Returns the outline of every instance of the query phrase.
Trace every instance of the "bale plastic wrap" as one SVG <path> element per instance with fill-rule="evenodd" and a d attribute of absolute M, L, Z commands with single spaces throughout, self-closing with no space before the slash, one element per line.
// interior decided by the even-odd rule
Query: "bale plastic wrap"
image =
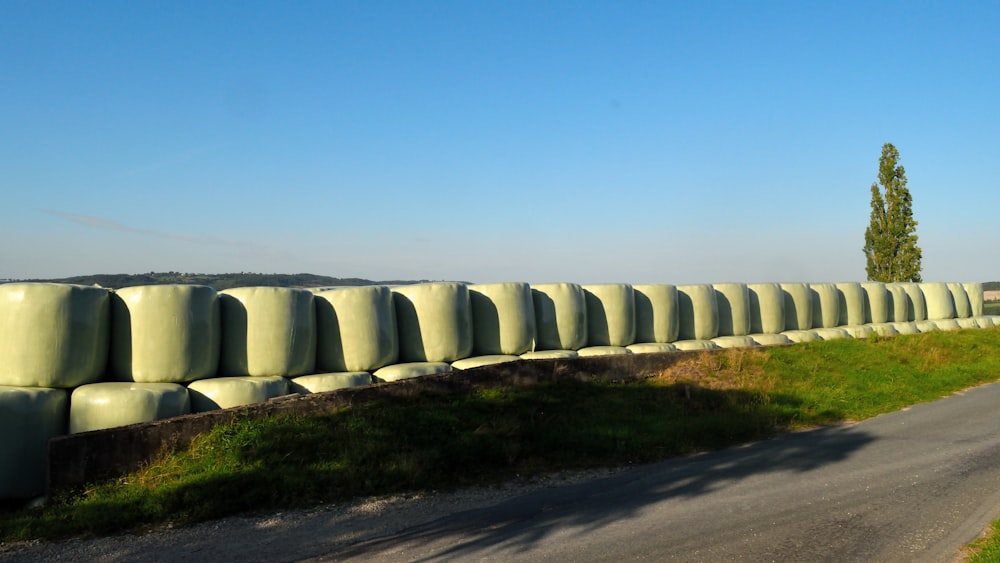
<path fill-rule="evenodd" d="M 536 328 L 537 332 L 535 350 L 578 350 L 587 344 L 587 317 L 586 301 L 582 287 L 578 284 L 566 283 L 534 284 L 531 289 L 536 320 Z"/>
<path fill-rule="evenodd" d="M 306 375 L 294 378 L 289 381 L 289 391 L 301 394 L 319 393 L 341 389 L 373 384 L 373 379 L 370 373 L 362 371 L 349 372 L 327 373 Z"/>
<path fill-rule="evenodd" d="M 635 309 L 634 292 L 632 286 L 627 284 L 593 284 L 582 286 L 584 293 L 587 310 L 587 338 L 588 346 L 606 346 L 623 347 L 635 342 Z"/>
<path fill-rule="evenodd" d="M 998 319 L 994 316 L 980 316 L 975 318 L 981 328 L 991 328 L 995 326 L 1000 326 L 997 323 Z"/>
<path fill-rule="evenodd" d="M 984 291 L 981 283 L 975 282 L 971 282 L 963 284 L 970 302 L 971 316 L 976 317 L 983 317 L 984 301 Z"/>
<path fill-rule="evenodd" d="M 192 412 L 203 412 L 265 402 L 272 398 L 289 394 L 289 384 L 287 379 L 279 376 L 241 376 L 239 377 L 222 377 L 200 380 L 192 382 L 188 386 Z"/>
<path fill-rule="evenodd" d="M 902 285 L 894 283 L 889 283 L 885 285 L 888 296 L 888 322 L 909 322 L 913 320 L 909 317 L 912 313 L 913 309 L 909 296 Z"/>
<path fill-rule="evenodd" d="M 911 321 L 919 321 L 928 319 L 926 300 L 919 283 L 906 282 L 897 284 L 904 290 L 908 298 L 908 316 L 906 320 Z"/>
<path fill-rule="evenodd" d="M 472 354 L 472 326 L 471 306 L 468 289 L 465 284 L 449 282 L 439 282 L 396 287 L 392 289 L 399 337 L 399 359 L 400 363 L 421 362 L 451 362 L 468 357 Z"/>
<path fill-rule="evenodd" d="M 953 296 L 946 283 L 942 282 L 927 282 L 918 284 L 923 293 L 927 309 L 927 320 L 934 320 L 951 319 L 955 318 L 955 305 Z"/>
<path fill-rule="evenodd" d="M 468 286 L 471 305 L 473 325 L 473 352 L 476 356 L 497 355 L 520 355 L 533 349 L 535 337 L 535 316 L 530 287 L 525 283 L 513 282 L 509 283 L 477 284 Z"/>
<path fill-rule="evenodd" d="M 928 332 L 936 331 L 939 329 L 938 326 L 934 320 L 922 320 L 920 321 L 915 321 L 912 323 L 921 333 Z"/>
<path fill-rule="evenodd" d="M 563 359 L 577 358 L 580 355 L 574 350 L 537 350 L 520 355 L 521 359 L 530 360 Z"/>
<path fill-rule="evenodd" d="M 68 388 L 99 381 L 104 374 L 108 358 L 110 323 L 110 295 L 106 289 L 67 284 L 43 283 L 0 283 L 0 385 L 33 387 Z"/>
<path fill-rule="evenodd" d="M 630 352 L 634 354 L 663 353 L 676 351 L 677 349 L 672 343 L 652 342 L 643 342 L 630 345 L 627 347 Z"/>
<path fill-rule="evenodd" d="M 450 364 L 443 362 L 406 362 L 408 363 L 394 364 L 381 368 L 373 373 L 374 378 L 379 381 L 393 381 L 410 378 L 451 372 L 453 369 Z"/>
<path fill-rule="evenodd" d="M 791 330 L 781 333 L 794 343 L 800 343 L 818 341 L 823 339 L 811 329 L 807 330 Z"/>
<path fill-rule="evenodd" d="M 813 316 L 812 325 L 814 329 L 827 328 L 833 328 L 840 325 L 840 319 L 841 303 L 840 292 L 835 284 L 827 283 L 819 283 L 815 284 L 810 284 L 810 288 L 813 302 L 812 307 Z"/>
<path fill-rule="evenodd" d="M 712 339 L 713 343 L 720 348 L 741 348 L 757 346 L 757 342 L 752 337 L 744 335 L 745 336 L 723 336 Z"/>
<path fill-rule="evenodd" d="M 877 335 L 885 337 L 898 335 L 900 333 L 895 323 L 889 322 L 885 322 L 883 323 L 875 323 L 868 325 Z"/>
<path fill-rule="evenodd" d="M 958 319 L 951 318 L 953 319 L 940 319 L 932 321 L 938 330 L 947 331 L 959 330 L 962 328 L 958 322 Z"/>
<path fill-rule="evenodd" d="M 731 336 L 744 336 L 750 333 L 751 320 L 749 292 L 746 284 L 738 283 L 722 283 L 712 285 L 715 292 L 718 316 L 718 336 L 722 337 Z"/>
<path fill-rule="evenodd" d="M 679 340 L 709 340 L 718 336 L 719 324 L 718 306 L 715 289 L 711 285 L 703 284 L 677 286 L 679 324 Z"/>
<path fill-rule="evenodd" d="M 846 338 L 851 338 L 850 333 L 846 331 L 843 327 L 831 327 L 827 328 L 815 328 L 810 330 L 823 340 L 830 340 Z"/>
<path fill-rule="evenodd" d="M 331 289 L 316 293 L 315 302 L 317 329 L 317 349 L 316 370 L 326 372 L 369 372 L 398 361 L 399 351 L 395 311 L 391 289 L 382 285 Z"/>
<path fill-rule="evenodd" d="M 223 290 L 219 296 L 222 325 L 222 337 L 219 376 L 297 376 L 311 373 L 315 370 L 316 348 L 316 316 L 313 293 L 305 290 L 279 287 L 245 287 Z"/>
<path fill-rule="evenodd" d="M 484 366 L 517 361 L 521 359 L 518 355 L 510 355 L 496 354 L 492 355 L 475 356 L 452 362 L 451 366 L 455 369 L 469 369 Z"/>
<path fill-rule="evenodd" d="M 895 322 L 891 323 L 899 335 L 906 335 L 919 334 L 921 331 L 917 326 L 915 321 L 910 321 L 908 322 Z"/>
<path fill-rule="evenodd" d="M 783 334 L 761 333 L 755 333 L 750 336 L 757 345 L 762 346 L 783 345 L 792 343 L 791 339 L 787 336 Z"/>
<path fill-rule="evenodd" d="M 869 325 L 863 324 L 861 325 L 850 325 L 841 327 L 853 338 L 860 339 L 868 338 L 877 334 L 874 328 Z"/>
<path fill-rule="evenodd" d="M 67 433 L 68 391 L 63 389 L 9 386 L 0 386 L 0 477 L 0 499 L 29 499 L 45 494 L 48 463 L 48 439 Z"/>
<path fill-rule="evenodd" d="M 591 357 L 617 355 L 627 355 L 632 353 L 628 348 L 620 346 L 590 346 L 579 349 L 578 352 L 579 357 Z"/>
<path fill-rule="evenodd" d="M 185 415 L 192 412 L 187 388 L 179 384 L 164 383 L 104 382 L 81 386 L 73 390 L 70 400 L 69 433 L 76 433 L 128 425 Z"/>
<path fill-rule="evenodd" d="M 839 325 L 846 326 L 855 326 L 864 324 L 866 321 L 865 306 L 865 293 L 859 282 L 842 282 L 834 284 L 836 288 L 839 298 L 839 310 L 838 317 Z"/>
<path fill-rule="evenodd" d="M 960 328 L 964 329 L 977 328 L 975 329 L 981 328 L 979 321 L 973 317 L 956 318 L 955 320 Z"/>
<path fill-rule="evenodd" d="M 800 330 L 808 330 L 812 328 L 813 310 L 811 290 L 808 283 L 780 283 L 784 299 L 785 325 L 785 331 Z"/>
<path fill-rule="evenodd" d="M 678 339 L 679 327 L 676 286 L 669 284 L 644 284 L 633 286 L 636 321 L 636 343 L 669 343 Z"/>
<path fill-rule="evenodd" d="M 754 335 L 761 334 L 779 334 L 785 330 L 785 298 L 780 285 L 776 283 L 759 283 L 747 285 L 749 299 L 750 321 L 750 333 Z"/>
<path fill-rule="evenodd" d="M 221 318 L 217 294 L 211 287 L 194 285 L 159 285 L 122 288 L 111 295 L 111 342 L 110 365 L 112 378 L 120 381 L 182 383 L 216 376 L 219 362 L 221 337 Z"/>
<path fill-rule="evenodd" d="M 969 297 L 964 284 L 955 282 L 950 282 L 946 284 L 952 296 L 955 307 L 955 319 L 968 318 L 972 316 L 972 308 Z"/>
<path fill-rule="evenodd" d="M 890 308 L 892 301 L 885 284 L 880 282 L 868 282 L 860 284 L 864 293 L 865 323 L 887 323 L 890 319 Z"/>
<path fill-rule="evenodd" d="M 706 340 L 694 339 L 692 340 L 680 340 L 672 343 L 675 347 L 677 351 L 711 350 L 718 349 L 720 347 L 711 340 Z"/>

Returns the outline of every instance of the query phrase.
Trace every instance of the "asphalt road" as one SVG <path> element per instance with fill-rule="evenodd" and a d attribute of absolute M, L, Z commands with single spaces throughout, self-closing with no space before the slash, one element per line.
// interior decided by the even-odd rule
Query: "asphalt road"
<path fill-rule="evenodd" d="M 239 518 L 152 534 L 29 546 L 0 553 L 0 557 L 18 560 L 196 560 L 526 561 L 950 561 L 1000 513 L 1000 384 L 993 384 L 860 423 L 797 433 L 742 447 L 618 471 L 545 482 L 411 498 L 393 498 L 347 506 L 338 505 L 255 518 Z"/>

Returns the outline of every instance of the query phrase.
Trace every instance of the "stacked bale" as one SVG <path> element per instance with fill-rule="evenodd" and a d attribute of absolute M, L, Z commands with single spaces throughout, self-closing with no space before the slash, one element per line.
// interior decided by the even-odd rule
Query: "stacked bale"
<path fill-rule="evenodd" d="M 221 333 L 221 320 L 217 292 L 211 287 L 195 285 L 158 285 L 123 288 L 113 294 L 111 310 L 111 340 L 110 373 L 113 379 L 120 381 L 160 383 L 183 383 L 213 377 L 217 374 L 220 353 Z"/>
<path fill-rule="evenodd" d="M 946 283 L 948 289 L 952 296 L 955 307 L 955 318 L 959 319 L 972 317 L 972 308 L 970 300 L 964 284 L 953 282 Z"/>
<path fill-rule="evenodd" d="M 392 293 L 387 286 L 364 286 L 328 289 L 315 293 L 317 342 L 316 369 L 322 373 L 292 378 L 291 388 L 297 392 L 321 392 L 373 383 L 371 373 L 380 368 L 398 362 L 399 352 L 396 319 Z"/>
<path fill-rule="evenodd" d="M 873 324 L 881 324 L 889 322 L 890 318 L 890 310 L 891 298 L 885 284 L 881 282 L 868 282 L 860 284 L 864 298 L 864 323 Z"/>
<path fill-rule="evenodd" d="M 812 297 L 813 326 L 811 332 L 822 339 L 826 340 L 851 337 L 849 333 L 840 326 L 841 301 L 840 292 L 835 284 L 829 283 L 809 284 Z"/>
<path fill-rule="evenodd" d="M 582 286 L 585 298 L 587 325 L 587 346 L 577 351 L 580 356 L 618 355 L 631 353 L 626 347 L 635 342 L 635 309 L 634 290 L 630 284 L 592 284 Z"/>
<path fill-rule="evenodd" d="M 983 317 L 984 313 L 984 291 L 981 283 L 975 282 L 971 282 L 963 284 L 970 302 L 971 316 L 976 317 Z"/>
<path fill-rule="evenodd" d="M 905 282 L 897 284 L 903 289 L 908 299 L 907 308 L 908 306 L 907 317 L 908 321 L 922 321 L 928 318 L 926 299 L 919 283 Z"/>
<path fill-rule="evenodd" d="M 954 297 L 947 284 L 943 282 L 926 282 L 918 284 L 924 296 L 927 309 L 927 320 L 923 322 L 918 322 L 917 326 L 923 331 L 938 329 L 939 330 L 953 330 L 958 328 L 954 320 L 956 313 Z"/>
<path fill-rule="evenodd" d="M 510 283 L 476 284 L 468 286 L 469 292 L 473 325 L 473 357 L 452 362 L 452 366 L 457 369 L 462 369 L 518 360 L 520 355 L 531 351 L 535 338 L 535 316 L 530 287 L 525 283 L 512 282 Z"/>
<path fill-rule="evenodd" d="M 219 295 L 220 308 L 223 327 L 219 374 L 225 376 L 283 376 L 292 377 L 314 372 L 316 360 L 316 317 L 313 294 L 307 290 L 278 287 L 241 287 L 222 291 Z"/>
<path fill-rule="evenodd" d="M 778 283 L 759 283 L 757 284 L 748 284 L 749 309 L 750 317 L 750 335 L 757 345 L 774 345 L 791 343 L 790 339 L 781 333 L 785 331 L 785 295 Z"/>
<path fill-rule="evenodd" d="M 715 293 L 718 316 L 718 336 L 712 339 L 716 345 L 723 348 L 756 346 L 756 342 L 748 335 L 751 328 L 750 299 L 747 285 L 740 283 L 722 283 L 712 285 Z"/>
<path fill-rule="evenodd" d="M 0 426 L 3 430 L 0 440 L 0 499 L 27 499 L 44 494 L 47 459 L 47 443 L 50 438 L 66 434 L 68 428 L 69 394 L 66 389 L 99 381 L 106 369 L 109 347 L 110 317 L 110 293 L 105 289 L 68 284 L 40 283 L 0 283 Z"/>
<path fill-rule="evenodd" d="M 3 431 L 0 435 L 0 499 L 29 499 L 45 494 L 47 469 L 47 444 L 49 439 L 65 434 L 67 429 L 68 393 L 65 389 L 40 388 L 0 385 L 0 427 Z"/>
<path fill-rule="evenodd" d="M 841 328 L 854 338 L 865 338 L 874 334 L 874 329 L 866 324 L 867 318 L 870 316 L 866 306 L 866 292 L 859 282 L 841 282 L 835 284 L 839 298 L 839 323 Z"/>
<path fill-rule="evenodd" d="M 184 415 L 191 412 L 188 389 L 181 384 L 170 383 L 105 382 L 80 386 L 73 390 L 70 400 L 69 433 L 76 433 L 128 425 Z"/>
<path fill-rule="evenodd" d="M 570 283 L 549 283 L 535 285 L 531 287 L 536 326 L 536 339 L 534 351 L 523 354 L 522 359 L 569 358 L 578 356 L 577 350 L 587 345 L 587 312 L 585 296 L 581 285 Z"/>
<path fill-rule="evenodd" d="M 272 398 L 289 394 L 289 381 L 282 376 L 237 376 L 233 377 L 221 377 L 198 380 L 189 384 L 188 389 L 192 412 L 203 412 L 265 402 Z"/>
<path fill-rule="evenodd" d="M 821 339 L 811 331 L 813 324 L 813 302 L 812 291 L 808 283 L 780 283 L 784 299 L 785 329 L 782 333 L 793 342 L 807 342 Z"/>
<path fill-rule="evenodd" d="M 678 341 L 672 343 L 680 350 L 713 349 L 719 347 L 711 340 L 718 337 L 719 321 L 718 306 L 715 289 L 710 285 L 704 284 L 677 285 L 679 329 Z"/>
<path fill-rule="evenodd" d="M 677 349 L 672 343 L 678 339 L 679 323 L 676 286 L 669 284 L 644 284 L 633 286 L 636 326 L 636 343 L 627 347 L 632 353 L 645 353 L 668 352 Z"/>
<path fill-rule="evenodd" d="M 450 363 L 471 356 L 473 345 L 471 307 L 468 289 L 465 284 L 450 282 L 438 282 L 396 287 L 391 290 L 396 317 L 400 364 L 383 367 L 375 372 L 374 376 L 380 380 L 389 381 L 451 371 Z"/>

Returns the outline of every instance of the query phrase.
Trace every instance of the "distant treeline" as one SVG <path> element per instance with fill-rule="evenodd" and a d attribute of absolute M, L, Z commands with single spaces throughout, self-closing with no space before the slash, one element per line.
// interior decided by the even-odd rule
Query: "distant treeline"
<path fill-rule="evenodd" d="M 103 274 L 76 276 L 58 279 L 9 280 L 13 281 L 52 282 L 99 286 L 114 289 L 143 285 L 186 284 L 205 285 L 220 290 L 236 287 L 268 286 L 273 287 L 293 287 L 304 288 L 334 286 L 399 285 L 406 285 L 425 282 L 429 280 L 396 280 L 376 281 L 358 278 L 339 278 L 305 273 L 297 274 L 230 273 L 218 274 L 203 274 L 172 272 L 150 272 L 143 274 Z"/>
<path fill-rule="evenodd" d="M 992 282 L 986 282 L 982 284 L 984 291 L 993 291 L 1000 290 L 1000 281 L 994 281 Z"/>

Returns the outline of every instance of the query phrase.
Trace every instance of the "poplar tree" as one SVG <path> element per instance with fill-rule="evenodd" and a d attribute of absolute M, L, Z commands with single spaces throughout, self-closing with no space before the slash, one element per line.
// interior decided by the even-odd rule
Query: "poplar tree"
<path fill-rule="evenodd" d="M 898 164 L 899 152 L 890 142 L 883 146 L 879 163 L 878 182 L 871 185 L 871 209 L 870 224 L 865 233 L 865 245 L 863 250 L 867 260 L 867 277 L 869 281 L 894 282 L 921 282 L 921 250 L 917 245 L 916 224 L 912 212 L 912 197 L 906 185 L 907 181 L 904 168 Z"/>

